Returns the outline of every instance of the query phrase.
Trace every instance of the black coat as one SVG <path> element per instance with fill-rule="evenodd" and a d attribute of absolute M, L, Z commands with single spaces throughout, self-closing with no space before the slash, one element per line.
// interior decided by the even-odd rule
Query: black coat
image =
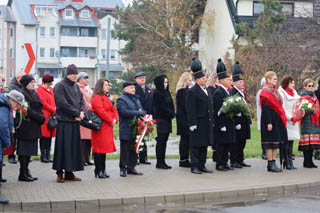
<path fill-rule="evenodd" d="M 177 135 L 189 135 L 189 131 L 187 115 L 186 106 L 186 99 L 188 88 L 182 88 L 178 90 L 176 96 L 176 115 L 177 131 Z"/>
<path fill-rule="evenodd" d="M 315 94 L 319 102 L 320 102 L 320 84 L 317 89 L 317 90 L 314 91 Z"/>
<path fill-rule="evenodd" d="M 124 92 L 123 95 L 118 98 L 116 102 L 116 107 L 118 112 L 119 118 L 119 134 L 120 140 L 131 140 L 131 132 L 130 127 L 132 120 L 135 116 L 139 116 L 139 109 L 143 110 L 142 109 L 142 107 L 138 98 L 134 95 Z"/>
<path fill-rule="evenodd" d="M 163 75 L 161 76 L 157 76 L 154 81 L 155 83 L 156 88 L 153 94 L 153 101 L 154 117 L 157 121 L 157 132 L 160 133 L 167 133 L 172 132 L 172 126 L 171 122 L 174 117 L 175 114 L 173 101 L 168 86 L 165 90 L 164 87 L 164 79 L 167 77 Z"/>
<path fill-rule="evenodd" d="M 24 140 L 35 140 L 41 138 L 41 126 L 45 121 L 45 117 L 42 110 L 42 103 L 39 97 L 35 91 L 35 90 L 31 91 L 27 90 L 24 86 L 20 91 L 25 96 L 25 100 L 28 104 L 29 106 L 27 109 L 27 115 L 26 119 L 23 119 L 19 128 L 16 129 L 15 135 L 17 139 Z M 16 120 L 16 124 L 20 122 L 19 121 L 17 122 Z"/>
<path fill-rule="evenodd" d="M 229 95 L 230 96 L 225 90 L 225 89 L 220 86 L 215 90 L 213 100 L 214 104 L 215 124 L 216 140 L 216 144 L 230 144 L 235 143 L 235 124 L 234 120 L 229 119 L 225 114 L 220 113 L 220 115 L 218 115 L 218 113 L 223 104 L 225 97 L 226 99 Z M 226 127 L 227 131 L 225 132 L 221 131 L 221 127 Z"/>
<path fill-rule="evenodd" d="M 241 128 L 240 130 L 236 130 L 236 139 L 239 140 L 243 140 L 250 139 L 251 137 L 251 130 L 250 126 L 252 122 L 250 117 L 247 117 L 243 115 L 241 117 L 235 116 L 235 125 L 241 124 Z M 232 95 L 238 94 L 241 98 L 242 97 L 246 100 L 247 100 L 246 95 L 242 96 L 242 95 L 237 89 L 233 87 L 233 88 L 230 92 L 231 96 Z"/>
<path fill-rule="evenodd" d="M 55 85 L 53 92 L 54 92 L 54 96 L 56 105 L 56 110 L 57 118 L 59 121 L 68 122 L 76 122 L 76 118 L 80 116 L 80 112 L 85 110 L 83 96 L 78 85 L 74 82 L 73 82 L 66 77 L 65 78 Z"/>
<path fill-rule="evenodd" d="M 188 122 L 189 127 L 197 125 L 197 129 L 193 131 L 190 131 L 190 145 L 193 147 L 202 147 L 210 145 L 214 145 L 214 113 L 213 102 L 211 94 L 208 91 L 208 95 L 206 95 L 199 85 L 196 84 L 195 86 L 188 90 L 186 101 L 186 107 Z"/>
<path fill-rule="evenodd" d="M 143 109 L 148 113 L 146 114 L 152 114 L 153 112 L 152 95 L 151 89 L 149 87 L 145 86 L 145 93 L 143 90 L 141 86 L 137 84 L 136 87 L 136 92 L 135 94 L 139 99 Z"/>

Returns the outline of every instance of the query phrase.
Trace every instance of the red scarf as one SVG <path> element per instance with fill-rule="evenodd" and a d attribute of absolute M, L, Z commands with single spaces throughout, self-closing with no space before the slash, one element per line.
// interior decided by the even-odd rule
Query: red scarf
<path fill-rule="evenodd" d="M 293 97 L 294 95 L 294 90 L 293 89 L 289 89 L 288 87 L 284 89 L 289 95 Z"/>
<path fill-rule="evenodd" d="M 308 100 L 309 102 L 313 104 L 313 113 L 311 113 L 312 124 L 318 126 L 319 124 L 319 119 L 320 115 L 319 108 L 319 102 L 315 94 L 314 93 L 313 97 L 309 96 L 310 95 L 305 95 L 301 96 L 300 103 L 304 100 Z"/>
<path fill-rule="evenodd" d="M 285 112 L 282 106 L 282 99 L 276 87 L 275 87 L 270 84 L 266 84 L 263 88 L 260 95 L 260 106 L 264 102 L 274 111 L 278 114 L 282 121 L 282 122 L 286 128 L 287 121 L 286 117 Z"/>

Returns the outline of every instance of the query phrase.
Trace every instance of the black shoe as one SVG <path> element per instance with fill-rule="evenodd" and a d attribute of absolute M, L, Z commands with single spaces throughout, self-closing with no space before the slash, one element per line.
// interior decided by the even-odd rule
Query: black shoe
<path fill-rule="evenodd" d="M 138 175 L 143 175 L 143 173 L 139 172 L 134 168 L 135 169 L 127 169 L 127 174 Z"/>
<path fill-rule="evenodd" d="M 107 177 L 105 178 L 109 178 L 111 176 L 107 174 L 106 171 L 106 170 L 101 171 L 103 172 L 103 174 Z"/>
<path fill-rule="evenodd" d="M 156 168 L 159 169 L 164 169 L 168 170 L 169 168 L 164 164 L 156 164 Z"/>
<path fill-rule="evenodd" d="M 146 160 L 140 160 L 142 159 L 139 160 L 140 164 L 144 164 L 149 165 L 152 163 Z"/>
<path fill-rule="evenodd" d="M 48 163 L 52 163 L 53 161 L 51 158 L 50 151 L 47 150 L 46 152 L 46 156 Z"/>
<path fill-rule="evenodd" d="M 33 177 L 31 174 L 30 170 L 28 168 L 28 170 L 26 175 L 30 178 L 34 180 L 32 181 L 35 181 L 39 179 L 37 177 Z"/>
<path fill-rule="evenodd" d="M 83 162 L 83 166 L 87 166 L 89 165 L 85 162 Z"/>
<path fill-rule="evenodd" d="M 319 167 L 312 162 L 311 164 L 312 168 L 317 168 Z"/>
<path fill-rule="evenodd" d="M 8 200 L 2 195 L 0 195 L 0 204 L 8 204 L 9 202 L 9 200 Z"/>
<path fill-rule="evenodd" d="M 108 177 L 102 172 L 104 171 L 95 171 L 95 178 L 99 178 L 104 179 Z"/>
<path fill-rule="evenodd" d="M 222 165 L 215 168 L 217 169 L 215 170 L 220 171 L 228 171 L 228 169 L 227 169 L 223 166 Z"/>
<path fill-rule="evenodd" d="M 240 162 L 239 164 L 243 167 L 251 167 L 251 165 L 247 164 L 244 162 Z"/>
<path fill-rule="evenodd" d="M 20 173 L 18 177 L 18 181 L 32 182 L 35 181 L 26 174 L 28 173 L 24 171 L 20 169 Z"/>
<path fill-rule="evenodd" d="M 7 179 L 5 179 L 1 178 L 0 181 L 1 182 L 7 182 Z"/>
<path fill-rule="evenodd" d="M 231 163 L 230 166 L 232 168 L 237 168 L 241 169 L 243 167 L 238 163 Z"/>
<path fill-rule="evenodd" d="M 228 170 L 234 170 L 234 168 L 227 166 L 229 165 L 224 165 L 224 168 Z"/>
<path fill-rule="evenodd" d="M 277 172 L 282 172 L 282 170 L 276 166 L 275 161 L 268 161 L 267 171 L 270 172 L 274 172 L 279 173 Z"/>
<path fill-rule="evenodd" d="M 164 164 L 167 169 L 171 169 L 173 168 L 165 163 Z"/>
<path fill-rule="evenodd" d="M 187 160 L 185 161 L 179 161 L 179 167 L 190 168 L 191 166 L 189 161 Z"/>
<path fill-rule="evenodd" d="M 197 168 L 193 169 L 191 169 L 191 173 L 196 174 L 202 174 L 202 172 Z"/>
<path fill-rule="evenodd" d="M 49 161 L 48 161 L 46 156 L 42 155 L 41 154 L 40 161 L 43 163 L 49 163 Z"/>
<path fill-rule="evenodd" d="M 93 165 L 95 164 L 93 163 L 89 161 L 85 163 L 88 163 L 86 164 L 90 166 Z"/>
<path fill-rule="evenodd" d="M 207 173 L 213 173 L 213 171 L 208 169 L 205 167 L 198 169 L 202 172 Z"/>
<path fill-rule="evenodd" d="M 12 164 L 17 164 L 17 160 L 16 162 L 15 158 L 10 158 L 9 157 L 8 162 Z"/>
<path fill-rule="evenodd" d="M 127 175 L 126 171 L 124 170 L 120 170 L 120 176 L 122 177 L 126 177 Z"/>

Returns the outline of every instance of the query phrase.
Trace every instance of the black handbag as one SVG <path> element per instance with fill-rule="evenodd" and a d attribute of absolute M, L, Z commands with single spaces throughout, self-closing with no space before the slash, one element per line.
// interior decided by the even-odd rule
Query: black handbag
<path fill-rule="evenodd" d="M 89 110 L 85 110 L 85 115 L 84 119 L 80 121 L 80 125 L 89 129 L 95 130 L 98 131 L 101 127 L 103 121 L 102 120 L 98 115 L 93 112 Z"/>
<path fill-rule="evenodd" d="M 56 117 L 52 115 L 48 118 L 47 125 L 47 127 L 53 129 L 51 128 L 56 128 L 58 124 L 58 121 Z"/>

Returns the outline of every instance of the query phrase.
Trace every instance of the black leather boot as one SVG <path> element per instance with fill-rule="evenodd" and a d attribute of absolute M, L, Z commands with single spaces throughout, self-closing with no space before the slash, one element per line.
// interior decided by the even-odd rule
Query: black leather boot
<path fill-rule="evenodd" d="M 45 139 L 41 139 L 39 143 L 40 143 L 40 149 L 41 155 L 40 159 L 42 163 L 48 163 L 47 157 L 46 154 L 46 145 L 47 141 Z"/>
<path fill-rule="evenodd" d="M 106 173 L 106 154 L 101 154 L 101 165 L 102 171 L 105 177 L 107 178 L 111 177 Z"/>
<path fill-rule="evenodd" d="M 2 162 L 0 162 L 0 182 L 7 182 L 7 179 L 3 179 L 2 174 Z"/>
<path fill-rule="evenodd" d="M 292 161 L 289 154 L 289 142 L 285 142 L 284 144 L 284 148 L 283 153 L 284 151 L 284 157 L 283 168 L 289 170 L 293 170 L 292 165 Z"/>
<path fill-rule="evenodd" d="M 46 144 L 46 158 L 49 163 L 52 163 L 53 161 L 51 158 L 51 153 L 50 155 L 51 147 L 51 137 Z"/>
<path fill-rule="evenodd" d="M 94 169 L 95 177 L 97 178 L 102 178 L 100 179 L 108 178 L 104 175 L 103 171 L 103 167 L 102 164 L 101 154 L 99 154 L 95 153 L 94 156 L 95 171 Z"/>
<path fill-rule="evenodd" d="M 274 160 L 270 161 L 268 161 L 268 164 L 267 171 L 272 172 L 277 172 L 275 173 L 280 172 L 281 172 L 281 169 L 277 167 Z"/>

